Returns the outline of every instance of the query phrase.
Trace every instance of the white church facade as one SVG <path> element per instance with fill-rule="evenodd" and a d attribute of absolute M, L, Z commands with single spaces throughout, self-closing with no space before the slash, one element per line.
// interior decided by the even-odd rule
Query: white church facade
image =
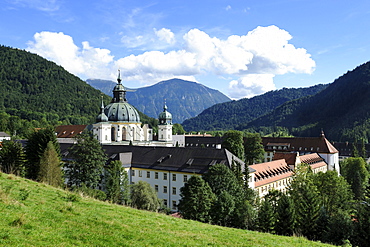
<path fill-rule="evenodd" d="M 172 139 L 172 117 L 171 113 L 167 111 L 167 107 L 165 103 L 164 104 L 163 112 L 160 113 L 158 118 L 159 122 L 158 129 L 158 140 L 153 140 L 153 129 L 150 128 L 148 124 L 142 124 L 140 120 L 140 115 L 134 107 L 128 103 L 126 96 L 126 89 L 121 83 L 120 73 L 117 80 L 118 82 L 113 91 L 113 97 L 111 103 L 104 107 L 103 102 L 102 102 L 100 114 L 97 116 L 96 121 L 92 126 L 93 133 L 102 144 L 130 144 L 142 146 L 173 146 Z"/>

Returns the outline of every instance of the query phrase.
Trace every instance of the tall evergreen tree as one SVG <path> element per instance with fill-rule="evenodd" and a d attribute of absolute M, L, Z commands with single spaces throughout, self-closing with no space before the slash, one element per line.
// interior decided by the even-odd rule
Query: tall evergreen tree
<path fill-rule="evenodd" d="M 67 181 L 67 186 L 74 186 L 81 187 L 83 183 L 89 188 L 95 189 L 101 180 L 101 175 L 103 175 L 103 169 L 107 159 L 106 155 L 103 150 L 98 140 L 93 137 L 90 133 L 84 133 L 77 135 L 76 140 L 77 141 L 70 149 L 70 155 L 73 160 L 70 162 L 65 164 L 65 173 Z"/>
<path fill-rule="evenodd" d="M 51 141 L 52 142 L 57 153 L 60 158 L 60 148 L 58 143 L 53 129 L 51 128 L 45 128 L 47 129 L 42 129 L 35 131 L 29 136 L 28 135 L 28 140 L 25 148 L 27 161 L 26 164 L 26 177 L 30 179 L 36 180 L 39 173 L 40 167 L 40 162 L 41 158 L 44 153 L 48 143 Z"/>
<path fill-rule="evenodd" d="M 276 218 L 272 207 L 269 201 L 267 200 L 263 200 L 258 212 L 257 225 L 258 225 L 257 229 L 262 232 L 265 232 L 274 233 L 274 227 Z"/>
<path fill-rule="evenodd" d="M 40 168 L 37 180 L 41 182 L 46 183 L 55 187 L 60 187 L 63 183 L 63 177 L 60 158 L 59 157 L 56 151 L 52 142 L 50 141 L 47 145 L 47 146 L 41 158 L 40 163 Z"/>
<path fill-rule="evenodd" d="M 210 210 L 216 198 L 210 187 L 201 177 L 197 176 L 192 176 L 184 186 L 180 190 L 180 200 L 178 206 L 179 211 L 184 219 L 188 219 L 195 220 L 202 222 L 210 222 L 211 220 Z"/>
<path fill-rule="evenodd" d="M 276 233 L 280 235 L 291 236 L 293 235 L 295 227 L 295 210 L 293 202 L 290 196 L 286 195 L 287 194 L 282 194 L 280 198 L 279 198 L 276 215 L 275 229 Z"/>
<path fill-rule="evenodd" d="M 25 172 L 25 156 L 21 143 L 19 143 L 13 140 L 4 140 L 2 143 L 2 147 L 0 150 L 0 171 L 6 173 L 10 174 L 14 174 L 18 176 L 24 176 Z"/>
<path fill-rule="evenodd" d="M 114 203 L 123 204 L 128 204 L 129 196 L 129 190 L 128 177 L 127 173 L 122 166 L 122 163 L 118 160 L 109 163 L 104 170 L 105 188 L 107 196 L 107 199 Z"/>
<path fill-rule="evenodd" d="M 312 181 L 312 171 L 308 165 L 301 165 L 296 169 L 293 180 L 290 186 L 290 195 L 294 201 L 296 216 L 297 228 L 296 226 L 297 233 L 303 235 L 309 239 L 313 240 L 318 238 L 317 227 L 317 221 L 319 217 L 320 209 L 321 205 L 320 204 L 319 195 L 316 187 Z"/>

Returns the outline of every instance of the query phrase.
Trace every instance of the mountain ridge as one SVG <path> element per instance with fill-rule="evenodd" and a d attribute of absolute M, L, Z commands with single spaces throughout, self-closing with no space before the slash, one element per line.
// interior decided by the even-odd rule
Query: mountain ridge
<path fill-rule="evenodd" d="M 370 62 L 367 62 L 344 74 L 336 79 L 325 89 L 313 96 L 285 103 L 270 113 L 254 120 L 244 125 L 240 125 L 237 129 L 258 129 L 262 127 L 275 126 L 282 126 L 290 129 L 293 135 L 300 136 L 311 136 L 318 133 L 322 130 L 333 140 L 338 141 L 353 141 L 363 139 L 368 142 L 370 135 Z"/>
<path fill-rule="evenodd" d="M 248 122 L 267 113 L 267 112 L 271 111 L 278 106 L 288 101 L 302 97 L 315 94 L 327 87 L 327 85 L 321 84 L 304 88 L 286 88 L 275 90 L 250 98 L 245 98 L 228 102 L 217 104 L 205 110 L 197 116 L 193 118 L 185 120 L 182 125 L 186 131 L 197 131 L 202 130 L 206 131 L 215 130 L 220 130 L 235 129 L 242 122 Z"/>
<path fill-rule="evenodd" d="M 161 81 L 153 85 L 140 88 L 136 88 L 134 92 L 129 91 L 126 93 L 128 102 L 137 108 L 138 110 L 151 117 L 157 118 L 159 113 L 163 111 L 163 108 L 165 101 L 169 111 L 172 114 L 174 123 L 181 123 L 186 119 L 197 115 L 206 108 L 218 103 L 230 101 L 231 99 L 217 90 L 216 89 L 212 89 L 200 83 L 174 78 L 173 79 Z M 112 86 L 113 81 L 94 79 L 87 79 L 87 83 L 98 89 L 105 90 L 104 93 L 107 93 L 108 84 L 110 88 L 110 96 L 111 94 Z"/>

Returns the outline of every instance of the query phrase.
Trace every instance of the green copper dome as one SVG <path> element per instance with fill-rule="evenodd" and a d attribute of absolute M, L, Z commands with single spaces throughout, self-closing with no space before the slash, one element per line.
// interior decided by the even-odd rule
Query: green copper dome
<path fill-rule="evenodd" d="M 164 105 L 163 112 L 160 113 L 158 118 L 159 120 L 159 124 L 162 125 L 168 125 L 172 124 L 172 115 L 171 113 L 167 111 L 167 109 L 166 102 Z"/>
<path fill-rule="evenodd" d="M 105 107 L 104 109 L 104 113 L 107 117 L 109 122 L 110 121 L 127 122 L 131 122 L 140 123 L 140 117 L 136 109 L 131 105 L 127 102 L 126 95 L 126 91 L 125 87 L 121 84 L 120 73 L 117 80 L 118 81 L 117 85 L 114 87 L 113 92 L 113 98 L 110 104 Z"/>
<path fill-rule="evenodd" d="M 99 115 L 97 116 L 96 121 L 99 122 L 107 122 L 108 120 L 108 118 L 104 112 L 104 108 L 103 99 L 102 100 L 101 111 Z"/>

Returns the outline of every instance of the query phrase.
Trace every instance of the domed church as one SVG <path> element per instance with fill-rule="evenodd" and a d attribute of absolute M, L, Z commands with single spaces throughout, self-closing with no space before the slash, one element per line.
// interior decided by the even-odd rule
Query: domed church
<path fill-rule="evenodd" d="M 102 103 L 100 113 L 96 118 L 96 122 L 93 126 L 93 132 L 101 143 L 107 144 L 109 143 L 113 144 L 117 143 L 118 144 L 131 143 L 135 145 L 146 146 L 172 146 L 172 115 L 167 110 L 166 102 L 164 104 L 164 108 L 163 112 L 159 114 L 158 137 L 158 141 L 153 141 L 153 130 L 146 124 L 142 125 L 139 114 L 135 108 L 128 103 L 126 96 L 127 91 L 121 83 L 120 72 L 117 79 L 117 83 L 113 90 L 113 97 L 111 103 L 104 107 L 103 100 Z"/>

